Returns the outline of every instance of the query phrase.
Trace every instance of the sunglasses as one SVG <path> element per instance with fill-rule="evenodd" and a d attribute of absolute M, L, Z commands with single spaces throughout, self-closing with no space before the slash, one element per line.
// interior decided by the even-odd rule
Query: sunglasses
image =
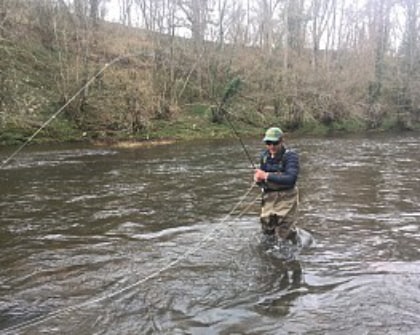
<path fill-rule="evenodd" d="M 281 142 L 277 141 L 265 141 L 265 144 L 269 146 L 270 145 L 274 145 L 275 146 L 279 144 Z"/>

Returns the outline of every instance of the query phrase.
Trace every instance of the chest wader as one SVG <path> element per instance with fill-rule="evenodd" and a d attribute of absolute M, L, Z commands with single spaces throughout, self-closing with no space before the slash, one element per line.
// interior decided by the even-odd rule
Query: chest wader
<path fill-rule="evenodd" d="M 293 189 L 281 191 L 264 192 L 262 196 L 262 204 L 260 218 L 263 233 L 271 235 L 275 234 L 278 239 L 281 240 L 289 239 L 293 241 L 296 238 L 295 223 L 299 198 L 298 195 L 298 188 L 294 187 Z"/>

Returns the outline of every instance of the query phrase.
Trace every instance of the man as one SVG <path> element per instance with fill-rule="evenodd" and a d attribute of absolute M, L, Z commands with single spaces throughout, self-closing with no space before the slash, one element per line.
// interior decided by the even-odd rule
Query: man
<path fill-rule="evenodd" d="M 286 149 L 283 140 L 283 133 L 281 129 L 276 127 L 272 127 L 267 130 L 263 140 L 266 146 L 266 150 L 261 153 L 260 168 L 255 170 L 254 177 L 254 181 L 263 188 L 260 219 L 263 233 L 270 235 L 274 235 L 279 241 L 289 240 L 296 244 L 296 231 L 294 225 L 298 202 L 298 191 L 296 184 L 299 172 L 299 158 L 296 152 Z"/>

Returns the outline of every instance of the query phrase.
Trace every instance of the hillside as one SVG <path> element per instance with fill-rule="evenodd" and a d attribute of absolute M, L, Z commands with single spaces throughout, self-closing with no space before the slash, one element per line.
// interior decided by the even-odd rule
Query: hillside
<path fill-rule="evenodd" d="M 409 129 L 418 128 L 420 109 L 417 105 L 418 101 L 403 92 L 394 76 L 398 69 L 397 58 L 386 57 L 386 72 L 383 78 L 381 95 L 373 97 L 372 90 L 375 86 L 375 56 L 370 50 L 361 55 L 350 50 L 329 52 L 328 61 L 314 68 L 309 50 L 294 54 L 288 51 L 289 64 L 285 68 L 285 50 L 275 50 L 268 53 L 260 48 L 192 41 L 174 36 L 160 35 L 146 30 L 131 28 L 119 24 L 78 18 L 65 8 L 44 6 L 18 1 L 14 7 L 8 9 L 0 35 L 0 143 L 9 144 L 23 141 L 41 127 L 37 140 L 125 139 L 182 138 L 191 137 L 224 136 L 231 132 L 222 112 L 227 112 L 240 131 L 246 133 L 260 133 L 262 128 L 275 124 L 291 131 L 323 133 L 330 131 L 359 131 L 394 128 Z M 241 78 L 241 88 L 220 110 L 219 106 L 229 84 L 236 78 Z M 419 83 L 414 81 L 411 90 Z"/>

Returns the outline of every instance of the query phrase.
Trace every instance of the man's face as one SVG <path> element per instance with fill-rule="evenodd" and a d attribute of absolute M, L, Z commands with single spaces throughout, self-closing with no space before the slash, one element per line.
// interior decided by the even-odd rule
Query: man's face
<path fill-rule="evenodd" d="M 271 154 L 273 155 L 278 152 L 281 146 L 281 141 L 266 141 L 265 143 L 270 153 Z"/>

